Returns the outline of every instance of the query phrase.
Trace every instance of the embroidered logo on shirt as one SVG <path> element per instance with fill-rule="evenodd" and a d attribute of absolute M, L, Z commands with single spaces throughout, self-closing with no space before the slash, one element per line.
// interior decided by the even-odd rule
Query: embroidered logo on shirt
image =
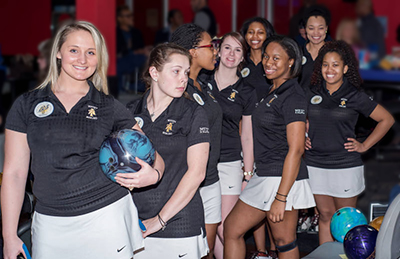
<path fill-rule="evenodd" d="M 322 102 L 323 98 L 321 96 L 317 95 L 316 94 L 313 98 L 312 96 L 311 103 L 312 104 L 320 104 Z"/>
<path fill-rule="evenodd" d="M 307 63 L 307 59 L 304 55 L 302 58 L 302 65 L 305 65 Z"/>
<path fill-rule="evenodd" d="M 233 89 L 232 90 L 232 91 L 229 97 L 228 96 L 228 100 L 233 101 L 234 103 L 236 96 L 236 94 L 239 92 L 237 90 Z"/>
<path fill-rule="evenodd" d="M 168 119 L 167 121 L 168 121 L 164 130 L 162 133 L 165 135 L 172 135 L 173 133 L 173 127 L 176 122 L 177 121 Z"/>
<path fill-rule="evenodd" d="M 99 108 L 94 106 L 88 105 L 88 116 L 86 116 L 87 119 L 91 119 L 96 120 L 98 119 L 96 114 L 96 110 Z"/>
<path fill-rule="evenodd" d="M 40 118 L 46 117 L 50 115 L 54 111 L 54 107 L 52 103 L 48 102 L 42 102 L 38 104 L 37 104 L 34 110 L 35 117 L 36 116 Z"/>
<path fill-rule="evenodd" d="M 295 109 L 295 114 L 305 114 L 305 110 L 303 109 Z"/>
<path fill-rule="evenodd" d="M 203 100 L 200 96 L 199 94 L 195 93 L 194 92 L 193 97 L 199 105 L 204 105 L 204 101 Z"/>
<path fill-rule="evenodd" d="M 200 133 L 209 134 L 209 128 L 207 127 L 201 127 L 200 129 Z"/>
<path fill-rule="evenodd" d="M 140 117 L 135 117 L 135 119 L 139 127 L 142 128 L 144 124 L 144 122 L 142 118 Z"/>
<path fill-rule="evenodd" d="M 243 78 L 247 77 L 250 73 L 250 69 L 246 67 L 247 68 L 242 69 L 241 74 Z"/>
<path fill-rule="evenodd" d="M 208 86 L 211 91 L 213 88 L 212 84 L 210 83 L 208 83 Z"/>
<path fill-rule="evenodd" d="M 347 99 L 345 98 L 341 98 L 341 100 L 339 106 L 339 107 L 344 108 L 346 108 Z"/>

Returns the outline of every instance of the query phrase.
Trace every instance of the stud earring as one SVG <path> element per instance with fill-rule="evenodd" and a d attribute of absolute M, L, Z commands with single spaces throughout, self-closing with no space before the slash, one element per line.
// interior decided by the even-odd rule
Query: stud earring
<path fill-rule="evenodd" d="M 290 69 L 292 65 L 289 65 L 289 67 Z"/>
<path fill-rule="evenodd" d="M 153 81 L 157 82 L 158 80 L 159 79 L 154 79 L 153 77 Z"/>

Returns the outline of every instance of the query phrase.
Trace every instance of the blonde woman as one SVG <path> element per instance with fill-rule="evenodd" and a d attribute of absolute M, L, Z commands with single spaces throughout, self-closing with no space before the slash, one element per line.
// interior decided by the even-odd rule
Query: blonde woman
<path fill-rule="evenodd" d="M 142 168 L 138 173 L 117 177 L 117 184 L 112 182 L 102 173 L 98 160 L 98 153 L 105 136 L 116 130 L 130 128 L 140 129 L 123 105 L 108 95 L 106 74 L 108 63 L 107 51 L 102 34 L 89 22 L 76 22 L 60 29 L 54 41 L 52 49 L 49 73 L 44 82 L 36 89 L 23 95 L 16 100 L 9 113 L 6 124 L 5 157 L 4 173 L 1 194 L 4 247 L 4 259 L 15 259 L 19 253 L 23 253 L 22 242 L 16 235 L 19 215 L 22 204 L 29 163 L 31 158 L 31 169 L 35 177 L 33 192 L 37 200 L 32 225 L 32 258 L 133 258 L 133 252 L 143 246 L 142 234 L 139 227 L 137 211 L 127 188 L 138 187 L 155 184 L 163 172 L 164 163 L 158 154 L 153 168 L 140 160 Z"/>

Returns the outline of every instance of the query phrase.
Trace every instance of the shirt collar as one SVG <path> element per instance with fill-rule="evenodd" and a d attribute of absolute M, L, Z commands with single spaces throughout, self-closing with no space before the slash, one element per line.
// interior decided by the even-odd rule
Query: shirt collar
<path fill-rule="evenodd" d="M 97 103 L 100 103 L 101 100 L 100 95 L 100 91 L 96 89 L 93 83 L 89 80 L 87 80 L 87 82 L 89 86 L 89 90 L 87 94 L 86 94 L 84 98 L 88 100 L 90 100 Z M 54 93 L 52 91 L 51 87 L 51 83 L 48 83 L 44 88 L 39 91 L 38 96 L 41 97 L 49 97 L 54 96 Z"/>

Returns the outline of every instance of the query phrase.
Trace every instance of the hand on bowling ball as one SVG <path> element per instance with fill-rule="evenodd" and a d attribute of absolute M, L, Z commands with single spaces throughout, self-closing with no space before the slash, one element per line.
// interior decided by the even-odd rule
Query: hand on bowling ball
<path fill-rule="evenodd" d="M 122 186 L 123 186 L 129 189 L 129 190 L 133 190 L 135 188 L 139 188 L 155 184 L 159 178 L 158 173 L 154 168 L 142 160 L 137 157 L 135 158 L 137 162 L 141 167 L 141 168 L 138 172 L 132 173 L 118 173 L 115 178 L 116 182 Z"/>

